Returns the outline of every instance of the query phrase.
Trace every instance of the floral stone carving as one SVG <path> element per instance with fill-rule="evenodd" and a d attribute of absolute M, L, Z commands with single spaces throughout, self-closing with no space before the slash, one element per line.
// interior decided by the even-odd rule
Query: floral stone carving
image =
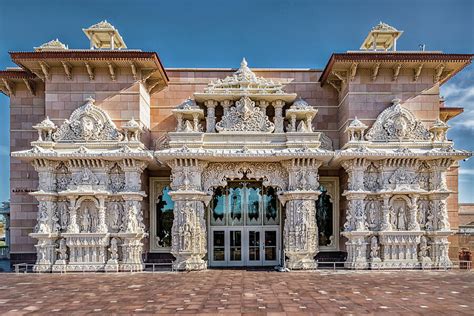
<path fill-rule="evenodd" d="M 431 140 L 431 136 L 429 132 L 417 118 L 407 109 L 402 107 L 400 103 L 401 99 L 395 99 L 392 101 L 393 105 L 385 110 L 378 116 L 376 121 L 367 134 L 366 138 L 371 141 L 403 141 L 408 140 L 429 141 Z"/>
<path fill-rule="evenodd" d="M 228 113 L 222 117 L 222 120 L 216 124 L 216 130 L 219 132 L 261 132 L 270 133 L 275 129 L 275 125 L 271 122 L 261 109 L 255 106 L 255 102 L 251 100 L 248 96 L 244 96 L 238 101 L 236 101 L 236 105 L 230 109 Z"/>
<path fill-rule="evenodd" d="M 68 142 L 83 141 L 87 142 L 96 141 L 120 141 L 123 137 L 123 136 L 107 114 L 101 109 L 94 105 L 95 100 L 92 98 L 88 98 L 86 103 L 74 111 L 71 115 L 69 119 L 65 121 L 53 135 L 53 140 L 57 142 Z"/>

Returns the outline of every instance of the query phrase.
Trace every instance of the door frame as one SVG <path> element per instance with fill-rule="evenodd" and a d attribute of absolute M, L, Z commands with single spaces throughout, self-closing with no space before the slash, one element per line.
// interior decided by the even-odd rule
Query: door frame
<path fill-rule="evenodd" d="M 266 266 L 274 266 L 280 264 L 281 248 L 281 237 L 280 226 L 276 225 L 269 225 L 265 226 L 211 226 L 209 230 L 209 237 L 208 252 L 209 258 L 208 262 L 210 267 L 234 267 L 247 266 L 251 267 Z M 230 231 L 241 231 L 241 261 L 230 261 Z M 249 239 L 248 237 L 249 231 L 258 231 L 260 235 L 260 243 L 259 248 L 260 256 L 260 260 L 250 262 L 249 257 Z M 268 261 L 270 260 L 265 260 L 265 231 L 274 231 L 276 236 L 276 260 Z M 224 231 L 224 261 L 214 261 L 214 231 Z"/>

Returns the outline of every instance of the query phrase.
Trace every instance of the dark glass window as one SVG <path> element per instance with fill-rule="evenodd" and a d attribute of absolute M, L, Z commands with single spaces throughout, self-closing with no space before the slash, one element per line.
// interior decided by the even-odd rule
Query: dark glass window
<path fill-rule="evenodd" d="M 169 186 L 165 186 L 162 191 L 158 198 L 158 202 L 156 205 L 156 225 L 157 229 L 158 245 L 161 247 L 171 247 L 171 234 L 174 216 L 173 212 L 174 204 L 169 194 L 170 190 L 171 190 Z"/>
<path fill-rule="evenodd" d="M 316 203 L 316 218 L 318 230 L 319 242 L 319 246 L 327 246 L 331 244 L 331 240 L 330 237 L 333 236 L 333 205 L 330 197 L 327 193 L 327 189 L 322 186 L 320 187 L 321 193 Z"/>

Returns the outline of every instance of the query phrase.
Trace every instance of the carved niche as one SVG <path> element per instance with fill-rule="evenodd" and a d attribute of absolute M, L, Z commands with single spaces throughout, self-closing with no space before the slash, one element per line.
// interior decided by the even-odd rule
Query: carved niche
<path fill-rule="evenodd" d="M 410 190 L 414 189 L 414 190 L 418 189 L 418 183 L 417 178 L 414 173 L 414 172 L 403 167 L 399 167 L 401 168 L 396 169 L 392 175 L 388 178 L 388 182 L 391 186 L 392 189 L 397 190 Z"/>
<path fill-rule="evenodd" d="M 395 230 L 404 231 L 408 230 L 409 214 L 409 209 L 411 206 L 409 199 L 404 196 L 397 196 L 392 198 L 391 202 L 390 215 L 390 222 L 392 226 Z"/>
<path fill-rule="evenodd" d="M 258 132 L 271 133 L 275 128 L 274 123 L 270 122 L 267 115 L 260 108 L 255 106 L 255 102 L 251 100 L 248 96 L 243 96 L 240 100 L 236 101 L 236 105 L 229 110 L 227 114 L 223 116 L 221 121 L 216 124 L 216 130 L 219 132 Z"/>
<path fill-rule="evenodd" d="M 374 163 L 371 163 L 367 168 L 364 174 L 364 189 L 368 191 L 377 191 L 380 187 L 379 175 L 379 171 L 377 167 Z"/>
<path fill-rule="evenodd" d="M 80 230 L 81 233 L 92 233 L 97 232 L 98 222 L 98 209 L 96 204 L 91 200 L 84 200 L 81 204 L 77 212 L 78 216 L 77 217 Z"/>
<path fill-rule="evenodd" d="M 115 163 L 109 171 L 109 187 L 112 192 L 118 192 L 124 189 L 125 185 L 125 175 L 123 171 L 119 165 Z"/>
<path fill-rule="evenodd" d="M 94 105 L 95 100 L 91 98 L 88 98 L 86 103 L 82 106 L 78 108 L 71 114 L 70 118 L 66 120 L 53 135 L 53 140 L 57 142 L 80 142 L 115 141 L 119 141 L 124 137 L 116 127 L 106 112 Z"/>
<path fill-rule="evenodd" d="M 375 198 L 369 198 L 366 202 L 365 204 L 366 208 L 366 218 L 368 225 L 369 230 L 374 231 L 378 230 L 381 220 L 381 205 L 380 201 Z"/>
<path fill-rule="evenodd" d="M 63 162 L 60 162 L 56 168 L 56 190 L 59 191 L 67 190 L 68 187 L 71 181 L 71 174 L 66 166 Z"/>
<path fill-rule="evenodd" d="M 393 105 L 386 109 L 378 116 L 376 121 L 367 133 L 366 138 L 371 141 L 407 141 L 411 140 L 430 141 L 431 137 L 430 133 L 416 117 L 407 109 L 402 107 L 400 103 L 401 99 L 395 99 L 392 101 Z"/>

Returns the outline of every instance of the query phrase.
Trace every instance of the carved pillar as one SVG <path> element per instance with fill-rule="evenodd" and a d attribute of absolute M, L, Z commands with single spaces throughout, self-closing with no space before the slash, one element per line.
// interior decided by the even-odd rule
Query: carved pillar
<path fill-rule="evenodd" d="M 175 270 L 202 270 L 207 268 L 207 262 L 202 259 L 207 254 L 207 236 L 205 218 L 205 204 L 209 203 L 211 197 L 202 191 L 201 180 L 201 174 L 207 163 L 194 159 L 191 158 L 187 159 L 176 159 L 168 163 L 172 169 L 173 181 L 171 185 L 173 191 L 169 193 L 174 202 L 174 217 L 172 229 L 172 241 L 171 252 L 177 259 L 172 263 Z"/>
<path fill-rule="evenodd" d="M 283 107 L 285 104 L 285 102 L 281 100 L 277 100 L 272 102 L 275 112 L 274 120 L 275 128 L 275 133 L 282 133 L 283 131 L 283 124 L 284 120 L 283 115 Z"/>
<path fill-rule="evenodd" d="M 29 234 L 29 236 L 38 240 L 37 244 L 35 246 L 37 254 L 37 259 L 34 267 L 34 271 L 41 272 L 51 271 L 53 265 L 56 259 L 56 244 L 55 242 L 59 235 L 59 219 L 56 215 L 56 201 L 57 197 L 55 195 L 39 191 L 32 194 L 39 201 L 38 209 L 37 224 L 34 229 L 33 233 Z"/>
<path fill-rule="evenodd" d="M 233 101 L 229 100 L 224 100 L 220 102 L 221 105 L 223 109 L 223 115 L 227 115 L 228 112 L 231 105 L 232 105 Z"/>
<path fill-rule="evenodd" d="M 69 201 L 69 208 L 68 206 L 69 212 L 69 221 L 67 229 L 68 234 L 69 233 L 79 233 L 79 226 L 77 222 L 77 213 L 78 205 L 76 205 L 77 196 L 70 196 L 68 197 Z"/>
<path fill-rule="evenodd" d="M 313 131 L 312 126 L 312 120 L 314 116 L 315 115 L 307 114 L 306 117 L 306 123 L 308 131 L 308 132 L 312 132 Z"/>
<path fill-rule="evenodd" d="M 413 231 L 418 231 L 420 230 L 420 226 L 418 222 L 418 197 L 420 197 L 416 194 L 413 194 L 409 197 L 411 197 L 411 204 L 409 207 L 409 209 L 408 230 Z"/>
<path fill-rule="evenodd" d="M 97 232 L 102 233 L 107 233 L 108 229 L 106 223 L 106 215 L 105 200 L 106 196 L 102 195 L 98 195 L 96 196 L 99 202 L 98 213 L 99 218 L 98 223 Z"/>
<path fill-rule="evenodd" d="M 193 128 L 194 132 L 200 132 L 199 123 L 199 114 L 197 113 L 193 113 Z"/>
<path fill-rule="evenodd" d="M 393 227 L 390 220 L 390 200 L 391 194 L 382 194 L 381 196 L 383 199 L 382 211 L 380 231 L 392 231 Z"/>
<path fill-rule="evenodd" d="M 428 235 L 431 242 L 430 257 L 434 267 L 441 268 L 448 268 L 452 266 L 448 253 L 449 247 L 448 237 L 454 233 L 450 228 L 450 224 L 448 219 L 447 200 L 450 193 L 447 192 L 443 193 L 435 193 L 430 195 L 429 224 L 431 231 L 427 232 Z"/>
<path fill-rule="evenodd" d="M 38 272 L 50 271 L 56 259 L 56 252 L 55 254 L 56 245 L 55 241 L 58 237 L 59 225 L 59 219 L 56 215 L 56 203 L 57 197 L 55 192 L 56 186 L 55 184 L 54 163 L 44 159 L 35 159 L 32 164 L 38 173 L 39 180 L 38 191 L 31 194 L 39 201 L 38 207 L 37 224 L 33 232 L 29 236 L 38 240 L 38 242 L 35 246 L 37 251 L 37 259 L 34 270 Z"/>
<path fill-rule="evenodd" d="M 212 100 L 206 100 L 204 103 L 207 109 L 206 126 L 206 132 L 211 133 L 215 131 L 215 125 L 216 121 L 215 114 L 215 108 L 218 103 L 216 101 Z"/>
<path fill-rule="evenodd" d="M 259 100 L 258 103 L 259 108 L 261 109 L 264 114 L 266 114 L 266 109 L 270 103 L 268 101 L 264 100 Z"/>
<path fill-rule="evenodd" d="M 181 132 L 183 129 L 183 115 L 181 113 L 177 113 L 176 115 L 177 123 L 176 132 Z M 126 135 L 128 134 L 127 132 Z"/>
<path fill-rule="evenodd" d="M 367 216 L 365 210 L 365 199 L 368 193 L 364 188 L 364 174 L 369 162 L 362 158 L 357 158 L 347 161 L 343 161 L 342 165 L 348 174 L 348 189 L 342 194 L 347 197 L 348 203 L 346 214 L 346 221 L 344 225 L 344 232 L 342 233 L 348 240 L 346 244 L 348 256 L 345 266 L 348 268 L 355 269 L 364 269 L 368 267 L 368 256 L 369 252 L 367 251 L 368 239 L 370 232 L 368 228 Z"/>
<path fill-rule="evenodd" d="M 280 197 L 280 201 L 285 205 L 286 215 L 283 234 L 285 255 L 288 259 L 285 265 L 290 269 L 313 269 L 317 267 L 314 258 L 318 251 L 318 231 L 316 221 L 316 206 L 315 202 L 320 194 L 318 179 L 318 169 L 322 162 L 309 158 L 302 158 L 283 162 L 282 165 L 287 169 L 289 177 L 288 186 L 288 191 L 284 192 Z"/>

